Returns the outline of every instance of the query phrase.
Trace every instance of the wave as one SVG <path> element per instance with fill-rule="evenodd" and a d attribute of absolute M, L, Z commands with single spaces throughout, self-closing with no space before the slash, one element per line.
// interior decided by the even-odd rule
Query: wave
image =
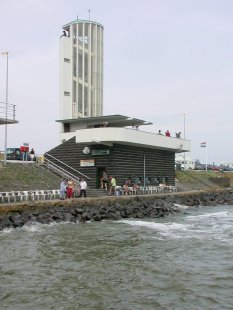
<path fill-rule="evenodd" d="M 184 224 L 173 222 L 162 223 L 152 222 L 137 220 L 121 220 L 117 222 L 127 224 L 133 226 L 145 227 L 151 229 L 156 230 L 160 232 L 164 232 L 185 231 L 190 230 L 191 227 L 192 229 L 192 225 L 188 224 Z"/>
<path fill-rule="evenodd" d="M 174 202 L 173 206 L 180 210 L 182 210 L 185 209 L 183 210 L 190 208 L 190 207 L 186 205 L 183 205 L 175 203 Z"/>
<path fill-rule="evenodd" d="M 134 227 L 141 227 L 147 229 L 149 233 L 149 231 L 154 231 L 153 238 L 159 239 L 164 238 L 181 239 L 187 239 L 212 240 L 214 239 L 219 242 L 229 242 L 231 231 L 232 224 L 231 223 L 233 218 L 232 213 L 225 211 L 220 211 L 206 214 L 190 215 L 184 216 L 178 219 L 179 222 L 166 222 L 160 223 L 153 221 L 136 220 L 130 219 L 117 221 Z"/>
<path fill-rule="evenodd" d="M 14 232 L 14 228 L 7 228 L 3 229 L 1 232 L 0 230 L 0 234 L 7 234 L 12 232 L 13 230 Z"/>
<path fill-rule="evenodd" d="M 202 219 L 209 218 L 220 218 L 227 217 L 227 219 L 230 215 L 232 218 L 233 214 L 233 213 L 232 213 L 225 211 L 219 211 L 221 212 L 217 212 L 205 214 L 196 215 L 192 215 L 185 217 L 189 220 L 190 219 L 200 219 L 204 218 Z"/>
<path fill-rule="evenodd" d="M 17 231 L 34 232 L 42 232 L 47 229 L 51 227 L 60 225 L 69 224 L 76 224 L 80 223 L 78 221 L 76 222 L 62 221 L 64 222 L 52 222 L 48 224 L 44 224 L 37 222 L 32 222 L 28 223 L 23 226 L 19 228 L 6 228 L 1 231 L 0 230 L 0 234 L 4 234 L 13 233 Z"/>

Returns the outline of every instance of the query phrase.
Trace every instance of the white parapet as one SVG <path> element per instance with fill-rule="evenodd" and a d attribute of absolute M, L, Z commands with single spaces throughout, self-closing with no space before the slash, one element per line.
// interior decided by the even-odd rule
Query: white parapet
<path fill-rule="evenodd" d="M 153 149 L 160 149 L 177 152 L 191 152 L 191 141 L 177 138 L 173 137 L 167 137 L 163 135 L 160 135 L 153 133 L 127 128 L 121 128 L 107 127 L 105 128 L 94 128 L 77 130 L 75 134 L 76 139 L 76 143 L 83 143 L 94 144 L 99 143 L 101 144 L 112 145 L 115 143 L 138 146 L 139 147 L 145 147 Z"/>

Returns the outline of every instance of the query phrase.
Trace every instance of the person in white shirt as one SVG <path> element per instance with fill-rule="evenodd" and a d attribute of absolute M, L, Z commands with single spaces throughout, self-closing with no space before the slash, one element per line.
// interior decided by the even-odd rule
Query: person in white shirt
<path fill-rule="evenodd" d="M 78 197 L 82 197 L 82 195 L 83 193 L 85 198 L 86 197 L 86 193 L 87 185 L 86 181 L 82 178 L 80 184 L 79 183 L 80 187 L 80 196 Z"/>

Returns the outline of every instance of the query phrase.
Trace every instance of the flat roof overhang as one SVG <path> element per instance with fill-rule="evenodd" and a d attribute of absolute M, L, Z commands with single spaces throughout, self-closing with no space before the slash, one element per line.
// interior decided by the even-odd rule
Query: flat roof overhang
<path fill-rule="evenodd" d="M 191 141 L 189 140 L 180 139 L 173 137 L 167 137 L 163 135 L 159 135 L 154 133 L 147 132 L 129 128 L 120 128 L 106 127 L 104 128 L 95 128 L 76 130 L 75 135 L 76 143 L 101 144 L 111 146 L 116 143 L 140 147 L 144 147 L 153 149 L 157 149 L 171 151 L 176 153 L 183 152 L 191 152 Z"/>
<path fill-rule="evenodd" d="M 17 122 L 19 121 L 9 119 L 1 118 L 0 119 L 0 125 L 13 124 L 19 123 Z"/>
<path fill-rule="evenodd" d="M 86 126 L 86 128 L 93 126 L 107 124 L 108 127 L 118 127 L 135 126 L 148 125 L 152 125 L 153 123 L 143 120 L 130 117 L 121 115 L 110 115 L 106 116 L 102 116 L 86 118 L 69 119 L 63 120 L 56 120 L 56 122 L 73 124 L 82 125 Z"/>

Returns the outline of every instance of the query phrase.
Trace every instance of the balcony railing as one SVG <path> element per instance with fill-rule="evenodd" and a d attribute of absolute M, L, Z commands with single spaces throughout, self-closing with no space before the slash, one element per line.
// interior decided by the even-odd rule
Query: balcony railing
<path fill-rule="evenodd" d="M 16 105 L 10 104 L 11 103 L 0 102 L 0 125 L 3 124 L 11 124 L 18 123 L 18 121 L 16 119 Z"/>

